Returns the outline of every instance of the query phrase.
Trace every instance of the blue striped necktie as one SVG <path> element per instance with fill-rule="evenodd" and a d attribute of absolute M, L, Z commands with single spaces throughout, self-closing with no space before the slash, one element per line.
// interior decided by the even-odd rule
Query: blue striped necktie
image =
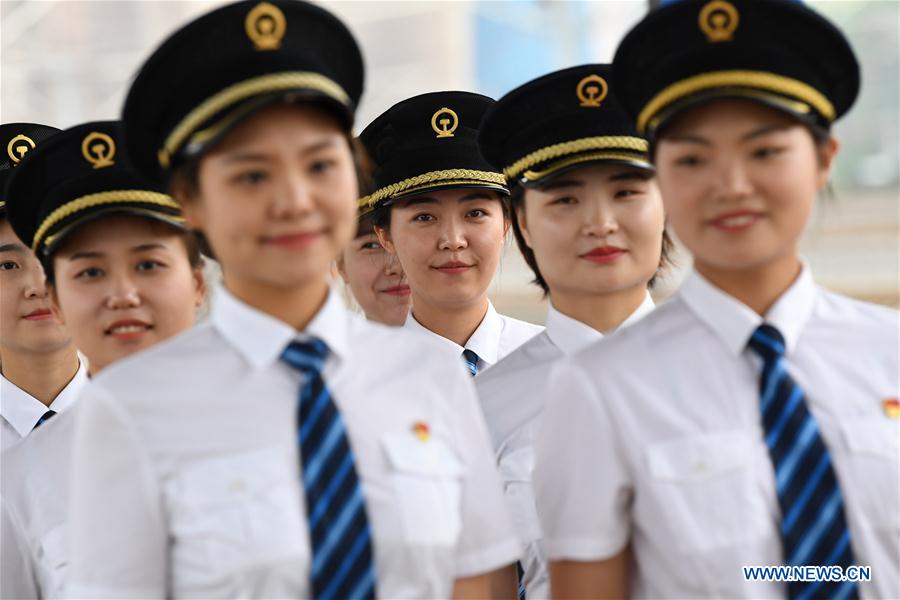
<path fill-rule="evenodd" d="M 828 450 L 823 441 L 815 418 L 808 409 L 803 391 L 787 372 L 784 339 L 778 330 L 771 325 L 763 324 L 756 329 L 747 345 L 763 360 L 760 388 L 762 419 L 766 442 L 775 471 L 777 494 L 782 513 L 781 531 L 782 543 L 787 566 L 839 566 L 846 570 L 854 561 L 841 493 Z M 841 598 L 854 598 L 858 596 L 857 584 L 849 582 L 788 582 L 788 594 L 790 599 L 804 599 L 816 597 Z"/>
<path fill-rule="evenodd" d="M 48 409 L 39 419 L 33 427 L 32 431 L 36 429 L 51 418 L 57 414 L 54 410 Z"/>
<path fill-rule="evenodd" d="M 370 599 L 375 597 L 375 572 L 370 528 L 361 485 L 356 471 L 354 457 L 343 420 L 322 377 L 322 371 L 329 349 L 322 340 L 314 339 L 308 342 L 291 342 L 280 357 L 303 374 L 297 411 L 298 433 L 309 530 L 312 548 L 311 583 L 312 597 L 318 600 L 341 599 Z"/>
<path fill-rule="evenodd" d="M 476 376 L 478 372 L 478 367 L 477 367 L 479 358 L 477 354 L 473 351 L 469 349 L 464 349 L 462 356 L 467 366 L 471 376 Z"/>

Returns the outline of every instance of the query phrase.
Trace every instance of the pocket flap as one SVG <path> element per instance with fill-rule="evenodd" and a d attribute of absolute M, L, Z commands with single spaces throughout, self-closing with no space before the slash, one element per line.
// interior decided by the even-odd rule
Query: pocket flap
<path fill-rule="evenodd" d="M 897 421 L 883 417 L 866 417 L 842 420 L 840 425 L 845 442 L 851 451 L 855 452 L 875 455 L 900 462 L 900 431 Z"/>
<path fill-rule="evenodd" d="M 416 435 L 395 433 L 383 436 L 381 441 L 391 464 L 395 470 L 422 476 L 443 478 L 450 477 L 460 477 L 464 471 L 463 465 L 446 443 L 439 439 L 433 437 L 423 442 Z"/>
<path fill-rule="evenodd" d="M 659 479 L 673 481 L 701 481 L 736 470 L 747 464 L 749 459 L 752 440 L 747 432 L 725 432 L 727 433 L 708 434 L 682 438 L 650 446 L 646 452 L 650 471 L 653 476 Z"/>

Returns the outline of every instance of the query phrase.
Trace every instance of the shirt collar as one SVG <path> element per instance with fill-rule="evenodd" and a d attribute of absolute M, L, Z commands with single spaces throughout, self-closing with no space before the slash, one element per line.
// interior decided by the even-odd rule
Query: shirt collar
<path fill-rule="evenodd" d="M 347 355 L 349 348 L 347 315 L 338 293 L 330 288 L 325 302 L 303 332 L 298 332 L 288 324 L 239 300 L 223 286 L 218 286 L 215 291 L 210 317 L 212 324 L 235 349 L 257 370 L 276 362 L 286 346 L 294 339 L 302 341 L 313 337 L 321 339 L 329 346 L 330 356 L 340 360 Z"/>
<path fill-rule="evenodd" d="M 49 409 L 57 413 L 65 412 L 77 399 L 81 390 L 88 380 L 87 373 L 84 363 L 79 360 L 79 365 L 75 374 L 48 407 L 4 377 L 0 376 L 0 397 L 2 397 L 2 415 L 13 427 L 20 436 L 24 438 L 32 431 L 39 420 Z"/>
<path fill-rule="evenodd" d="M 596 341 L 603 339 L 604 335 L 583 322 L 568 316 L 558 311 L 551 303 L 548 308 L 546 323 L 546 330 L 551 342 L 566 355 L 572 355 Z M 639 320 L 654 309 L 655 305 L 648 291 L 643 301 L 620 325 L 618 329 L 628 326 Z"/>
<path fill-rule="evenodd" d="M 763 318 L 738 300 L 716 287 L 696 271 L 692 271 L 681 287 L 680 296 L 700 320 L 708 325 L 723 342 L 733 355 L 738 356 L 744 351 L 751 336 L 758 326 L 766 322 L 776 327 L 785 339 L 787 354 L 795 349 L 802 331 L 812 314 L 815 298 L 815 284 L 809 267 L 804 261 L 799 275 L 786 291 L 780 296 Z"/>
<path fill-rule="evenodd" d="M 500 343 L 500 339 L 504 326 L 503 319 L 489 300 L 487 310 L 481 322 L 467 341 L 465 346 L 461 346 L 450 340 L 428 329 L 416 320 L 411 309 L 403 326 L 408 329 L 427 333 L 442 340 L 454 348 L 461 355 L 465 349 L 471 350 L 479 356 L 479 364 L 494 365 L 498 360 Z"/>

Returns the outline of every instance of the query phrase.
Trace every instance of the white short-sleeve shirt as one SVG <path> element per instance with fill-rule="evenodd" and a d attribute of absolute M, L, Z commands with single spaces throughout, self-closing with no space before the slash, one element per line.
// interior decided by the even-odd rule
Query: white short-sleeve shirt
<path fill-rule="evenodd" d="M 378 597 L 449 597 L 455 578 L 485 573 L 517 560 L 519 552 L 473 385 L 454 358 L 429 341 L 350 315 L 334 291 L 303 333 L 243 303 L 222 288 L 215 297 L 209 322 L 104 370 L 83 393 L 74 443 L 67 594 L 82 597 L 308 597 L 310 550 L 294 420 L 302 375 L 278 358 L 289 341 L 315 335 L 331 348 L 323 376 L 343 417 L 354 453 L 372 530 Z M 430 431 L 424 442 L 416 433 L 421 423 Z"/>
<path fill-rule="evenodd" d="M 548 308 L 545 330 L 522 345 L 487 372 L 474 379 L 493 444 L 504 487 L 504 491 L 515 525 L 524 544 L 522 564 L 528 599 L 548 598 L 550 594 L 547 566 L 541 540 L 541 532 L 532 487 L 532 475 L 534 464 L 533 438 L 546 402 L 553 400 L 544 393 L 544 385 L 553 361 L 573 354 L 591 344 L 604 338 L 603 334 L 589 326 L 558 311 L 551 304 Z M 629 326 L 653 310 L 654 304 L 649 292 L 642 303 L 619 327 Z"/>
<path fill-rule="evenodd" d="M 544 327 L 498 313 L 490 301 L 487 310 L 481 322 L 463 347 L 458 344 L 426 328 L 416 320 L 413 313 L 414 309 L 410 311 L 404 325 L 405 329 L 425 335 L 435 339 L 458 357 L 467 349 L 472 350 L 479 358 L 477 367 L 479 375 L 490 367 L 506 357 L 524 343 L 544 330 Z"/>
<path fill-rule="evenodd" d="M 5 449 L 29 435 L 39 420 L 47 411 L 52 409 L 57 413 L 62 413 L 74 403 L 87 380 L 87 373 L 84 364 L 79 361 L 79 366 L 74 376 L 60 392 L 48 407 L 4 377 L 0 375 L 0 450 Z"/>
<path fill-rule="evenodd" d="M 780 533 L 781 514 L 775 489 L 773 469 L 762 431 L 758 393 L 761 361 L 745 346 L 764 319 L 693 272 L 675 297 L 633 326 L 557 365 L 549 379 L 555 401 L 547 405 L 536 441 L 535 491 L 549 560 L 600 561 L 621 552 L 629 541 L 635 558 L 630 589 L 635 597 L 784 597 L 785 583 L 744 581 L 742 566 L 784 565 Z M 898 420 L 885 403 L 898 395 L 898 312 L 840 296 L 816 287 L 806 266 L 798 278 L 769 311 L 764 320 L 778 328 L 786 340 L 788 371 L 802 388 L 831 455 L 846 507 L 852 546 L 858 564 L 871 566 L 873 582 L 860 584 L 863 597 L 899 598 L 900 592 L 900 460 Z"/>

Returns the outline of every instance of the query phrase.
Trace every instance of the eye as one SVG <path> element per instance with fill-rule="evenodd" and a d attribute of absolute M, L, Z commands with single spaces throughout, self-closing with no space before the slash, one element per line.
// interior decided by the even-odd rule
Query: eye
<path fill-rule="evenodd" d="M 675 164 L 679 166 L 691 167 L 700 165 L 704 161 L 697 155 L 686 155 L 676 159 Z"/>
<path fill-rule="evenodd" d="M 486 210 L 478 208 L 480 209 L 475 209 L 471 210 L 466 213 L 466 217 L 471 218 L 479 218 L 484 217 L 489 215 Z"/>
<path fill-rule="evenodd" d="M 140 262 L 136 265 L 136 270 L 140 272 L 145 271 L 149 271 L 156 270 L 166 266 L 159 261 L 147 259 Z"/>
<path fill-rule="evenodd" d="M 771 157 L 781 153 L 785 149 L 780 147 L 769 146 L 765 147 L 759 148 L 753 151 L 753 157 L 763 159 Z"/>
<path fill-rule="evenodd" d="M 14 261 L 5 261 L 0 264 L 0 271 L 9 271 L 13 270 L 20 269 L 20 265 Z"/>
<path fill-rule="evenodd" d="M 104 274 L 103 270 L 97 267 L 88 267 L 76 273 L 75 278 L 78 279 L 95 279 L 100 277 Z"/>
<path fill-rule="evenodd" d="M 237 176 L 237 181 L 244 184 L 253 185 L 257 185 L 267 180 L 269 175 L 265 171 L 259 170 L 251 170 L 242 173 Z"/>
<path fill-rule="evenodd" d="M 318 160 L 313 163 L 310 167 L 310 171 L 315 174 L 322 174 L 327 172 L 331 170 L 336 166 L 336 162 L 333 160 Z"/>
<path fill-rule="evenodd" d="M 360 250 L 381 250 L 382 246 L 376 241 L 369 241 L 364 243 L 360 246 Z"/>
<path fill-rule="evenodd" d="M 574 205 L 578 204 L 578 200 L 574 197 L 570 196 L 562 196 L 564 197 L 559 197 L 552 200 L 551 203 L 553 205 Z"/>
<path fill-rule="evenodd" d="M 644 190 L 630 189 L 622 189 L 624 190 L 619 190 L 615 193 L 614 197 L 618 199 L 627 199 L 642 195 L 644 192 Z"/>
<path fill-rule="evenodd" d="M 412 220 L 416 222 L 429 222 L 435 220 L 434 216 L 430 214 L 426 213 L 419 213 L 414 216 Z"/>

